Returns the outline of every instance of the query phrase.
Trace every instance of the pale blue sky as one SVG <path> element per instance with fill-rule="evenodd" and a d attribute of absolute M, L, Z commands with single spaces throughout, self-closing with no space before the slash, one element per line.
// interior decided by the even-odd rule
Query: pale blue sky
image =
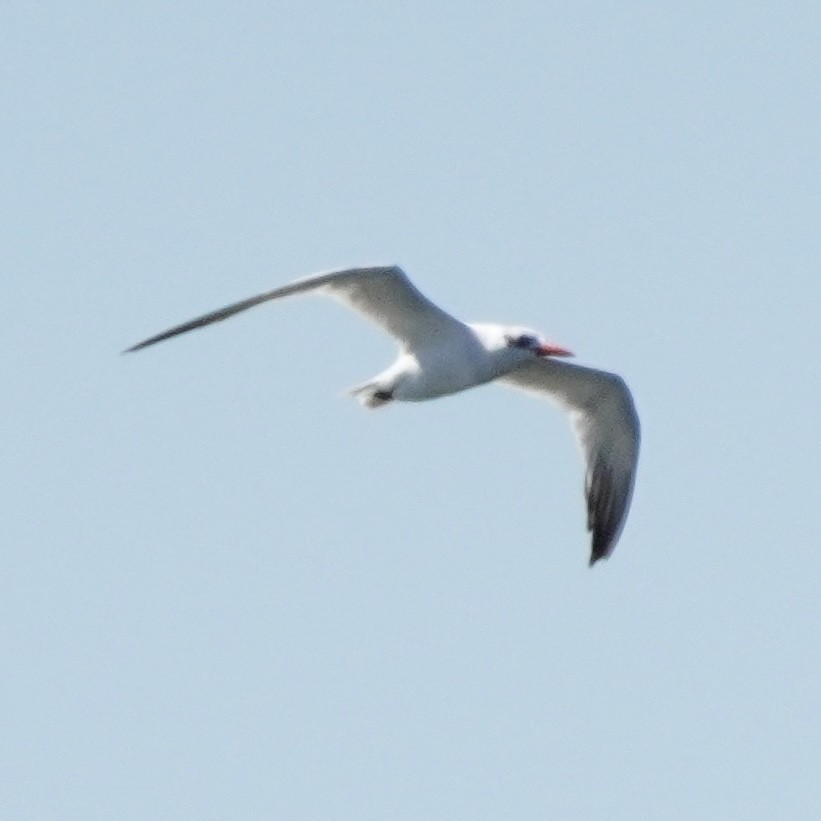
<path fill-rule="evenodd" d="M 16 819 L 277 819 L 810 818 L 821 812 L 819 402 L 821 209 L 820 12 L 816 3 L 296 3 L 5 3 L 0 24 L 3 312 L 0 334 L 4 404 L 2 445 L 3 557 L 0 602 L 0 815 Z M 581 465 L 565 419 L 550 406 L 493 386 L 437 402 L 366 413 L 341 393 L 391 361 L 392 342 L 335 304 L 305 297 L 270 306 L 128 358 L 117 351 L 178 321 L 319 269 L 370 262 L 399 262 L 430 297 L 465 319 L 526 323 L 576 351 L 580 362 L 620 372 L 633 389 L 643 424 L 643 449 L 632 514 L 613 558 L 588 570 Z"/>

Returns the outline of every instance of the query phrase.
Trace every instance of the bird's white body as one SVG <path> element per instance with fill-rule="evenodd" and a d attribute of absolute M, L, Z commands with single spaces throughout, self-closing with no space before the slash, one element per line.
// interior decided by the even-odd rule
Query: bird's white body
<path fill-rule="evenodd" d="M 517 367 L 530 358 L 529 352 L 509 347 L 502 340 L 503 335 L 501 326 L 465 324 L 443 339 L 441 334 L 434 344 L 422 344 L 411 350 L 402 349 L 395 362 L 385 370 L 363 385 L 351 390 L 352 394 L 371 407 L 381 404 L 371 402 L 368 396 L 368 389 L 389 393 L 394 400 L 415 402 L 428 400 L 452 394 L 493 381 Z"/>
<path fill-rule="evenodd" d="M 639 423 L 629 391 L 620 376 L 558 361 L 554 357 L 571 355 L 528 329 L 490 324 L 469 324 L 459 321 L 424 297 L 396 265 L 348 269 L 314 275 L 231 305 L 165 331 L 128 349 L 135 351 L 176 335 L 223 320 L 260 303 L 302 292 L 319 291 L 339 299 L 388 331 L 400 344 L 399 356 L 391 366 L 350 392 L 366 407 L 378 407 L 393 401 L 423 402 L 496 380 L 553 400 L 569 412 L 587 464 L 586 483 L 589 529 L 594 533 L 590 564 L 610 554 L 620 534 L 630 504 L 639 449 Z"/>

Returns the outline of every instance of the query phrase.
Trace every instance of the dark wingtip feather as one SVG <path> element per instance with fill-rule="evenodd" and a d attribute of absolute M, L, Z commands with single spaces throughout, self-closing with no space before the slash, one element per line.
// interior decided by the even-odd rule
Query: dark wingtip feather
<path fill-rule="evenodd" d="M 126 354 L 138 351 L 157 343 L 169 337 L 164 335 L 162 338 L 152 338 L 141 342 L 121 351 L 121 354 Z"/>
<path fill-rule="evenodd" d="M 599 560 L 608 558 L 610 553 L 609 546 L 605 540 L 600 538 L 602 532 L 597 532 L 594 536 L 591 551 L 591 555 L 589 561 L 589 567 L 591 567 Z"/>
<path fill-rule="evenodd" d="M 267 300 L 272 292 L 264 294 L 241 301 L 201 316 L 148 338 L 124 350 L 123 353 L 135 352 L 157 343 L 202 327 L 221 321 Z"/>
<path fill-rule="evenodd" d="M 619 488 L 614 479 L 612 472 L 603 461 L 599 460 L 593 470 L 588 490 L 588 528 L 592 533 L 591 555 L 588 563 L 591 567 L 602 558 L 607 558 L 612 551 L 619 534 L 625 503 L 623 490 Z"/>

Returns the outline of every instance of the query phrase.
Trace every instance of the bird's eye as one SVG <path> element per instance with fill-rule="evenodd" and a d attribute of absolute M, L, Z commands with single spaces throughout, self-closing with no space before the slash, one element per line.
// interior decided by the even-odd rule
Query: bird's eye
<path fill-rule="evenodd" d="M 526 334 L 515 336 L 507 336 L 506 339 L 508 347 L 510 347 L 528 350 L 532 349 L 536 343 L 536 338 L 532 335 Z"/>

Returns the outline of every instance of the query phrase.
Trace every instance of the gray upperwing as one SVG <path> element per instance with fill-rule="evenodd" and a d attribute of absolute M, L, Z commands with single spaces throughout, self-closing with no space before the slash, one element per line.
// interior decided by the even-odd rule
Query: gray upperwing
<path fill-rule="evenodd" d="M 133 352 L 173 337 L 226 319 L 264 302 L 300 293 L 318 290 L 339 299 L 411 347 L 432 336 L 457 333 L 463 325 L 429 300 L 414 286 L 399 266 L 375 266 L 338 270 L 309 276 L 208 313 L 143 340 L 123 352 Z"/>
<path fill-rule="evenodd" d="M 590 564 L 610 555 L 623 529 L 632 498 L 640 443 L 640 425 L 631 394 L 623 380 L 615 374 L 548 359 L 541 359 L 529 363 L 503 377 L 502 382 L 552 399 L 569 411 L 586 466 L 585 483 L 589 530 L 592 534 Z"/>

